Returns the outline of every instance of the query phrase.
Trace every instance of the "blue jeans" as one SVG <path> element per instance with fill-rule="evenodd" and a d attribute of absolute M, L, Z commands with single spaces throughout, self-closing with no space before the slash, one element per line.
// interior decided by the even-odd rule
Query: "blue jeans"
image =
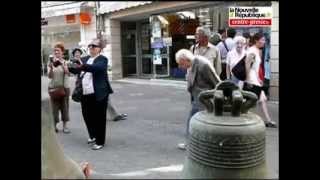
<path fill-rule="evenodd" d="M 193 100 L 191 103 L 192 107 L 187 121 L 186 136 L 187 139 L 188 137 L 190 132 L 189 131 L 190 125 L 190 121 L 193 115 L 200 111 L 199 106 L 198 108 L 198 104 L 197 106 Z"/>
<path fill-rule="evenodd" d="M 231 81 L 232 81 L 238 85 L 240 80 L 236 78 L 236 77 L 232 75 L 231 77 Z"/>

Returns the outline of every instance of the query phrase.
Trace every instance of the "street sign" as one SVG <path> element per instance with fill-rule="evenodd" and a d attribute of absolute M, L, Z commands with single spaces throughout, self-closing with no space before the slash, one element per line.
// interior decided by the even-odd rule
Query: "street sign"
<path fill-rule="evenodd" d="M 271 27 L 272 23 L 272 7 L 229 7 L 229 27 Z"/>

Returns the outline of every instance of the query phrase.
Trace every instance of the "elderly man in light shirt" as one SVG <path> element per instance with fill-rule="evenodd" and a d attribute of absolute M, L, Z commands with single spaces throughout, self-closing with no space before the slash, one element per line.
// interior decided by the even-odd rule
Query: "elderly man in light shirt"
<path fill-rule="evenodd" d="M 218 48 L 209 42 L 209 41 L 211 34 L 210 29 L 205 27 L 201 27 L 201 26 L 196 29 L 196 35 L 195 33 L 197 43 L 195 45 L 191 46 L 190 50 L 194 55 L 198 55 L 206 57 L 210 62 L 214 68 L 217 75 L 220 75 L 221 71 L 221 61 L 220 52 Z"/>

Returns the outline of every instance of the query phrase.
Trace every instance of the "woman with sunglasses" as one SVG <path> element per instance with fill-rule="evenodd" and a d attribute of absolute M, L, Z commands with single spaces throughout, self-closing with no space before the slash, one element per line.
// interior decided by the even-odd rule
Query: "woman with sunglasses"
<path fill-rule="evenodd" d="M 106 129 L 106 114 L 109 96 L 113 91 L 109 82 L 108 77 L 107 71 L 108 59 L 104 56 L 100 54 L 104 46 L 100 39 L 93 39 L 88 46 L 90 55 L 85 57 L 81 58 L 81 62 L 72 71 L 72 73 L 79 74 L 82 78 L 83 95 L 81 101 L 82 114 L 89 134 L 88 144 L 91 144 L 93 150 L 98 150 L 104 147 L 105 143 Z"/>

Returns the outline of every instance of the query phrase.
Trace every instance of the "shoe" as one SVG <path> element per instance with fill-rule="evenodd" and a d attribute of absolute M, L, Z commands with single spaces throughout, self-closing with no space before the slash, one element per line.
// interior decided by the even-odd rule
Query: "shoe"
<path fill-rule="evenodd" d="M 55 126 L 55 132 L 58 133 L 59 131 L 58 126 L 57 128 L 57 124 L 56 122 L 54 128 Z"/>
<path fill-rule="evenodd" d="M 277 127 L 276 123 L 273 121 L 267 121 L 269 122 L 265 122 L 265 125 L 266 127 L 275 128 Z"/>
<path fill-rule="evenodd" d="M 66 127 L 64 128 L 63 129 L 63 133 L 68 134 L 72 131 L 68 130 L 70 129 Z"/>
<path fill-rule="evenodd" d="M 121 114 L 117 116 L 116 116 L 113 121 L 126 120 L 127 118 L 127 114 Z"/>
<path fill-rule="evenodd" d="M 58 133 L 59 132 L 59 128 L 58 130 L 57 125 L 55 125 L 55 132 Z"/>
<path fill-rule="evenodd" d="M 95 144 L 92 146 L 92 150 L 99 150 L 103 148 L 105 146 L 103 145 L 99 145 Z"/>
<path fill-rule="evenodd" d="M 178 144 L 178 148 L 182 150 L 186 150 L 187 146 L 187 145 L 183 143 L 179 143 L 181 144 Z"/>
<path fill-rule="evenodd" d="M 96 139 L 94 138 L 91 139 L 90 137 L 87 142 L 89 144 L 95 143 Z"/>
<path fill-rule="evenodd" d="M 121 116 L 126 118 L 128 115 L 126 114 L 121 114 Z"/>

